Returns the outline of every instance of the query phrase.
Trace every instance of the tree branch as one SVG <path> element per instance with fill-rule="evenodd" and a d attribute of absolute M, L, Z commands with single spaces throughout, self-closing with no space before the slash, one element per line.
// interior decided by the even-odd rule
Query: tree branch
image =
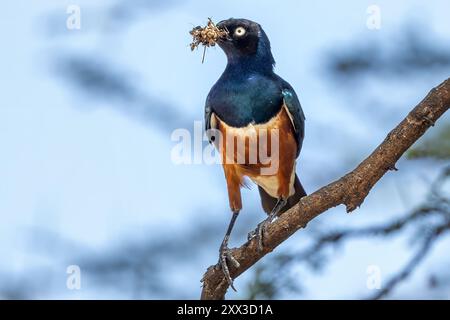
<path fill-rule="evenodd" d="M 237 277 L 274 249 L 298 230 L 304 227 L 313 219 L 330 208 L 344 204 L 348 213 L 360 206 L 374 185 L 389 170 L 393 170 L 396 163 L 403 154 L 415 142 L 450 108 L 450 77 L 437 87 L 432 89 L 422 102 L 417 105 L 399 125 L 390 132 L 382 143 L 362 162 L 350 173 L 309 195 L 303 198 L 292 208 L 267 227 L 264 240 L 265 247 L 263 251 L 258 251 L 256 238 L 249 241 L 238 248 L 234 248 L 231 253 L 240 264 L 238 268 L 230 265 L 230 273 L 233 279 Z M 208 268 L 202 279 L 203 285 L 201 299 L 223 299 L 229 286 L 219 266 L 215 265 Z"/>

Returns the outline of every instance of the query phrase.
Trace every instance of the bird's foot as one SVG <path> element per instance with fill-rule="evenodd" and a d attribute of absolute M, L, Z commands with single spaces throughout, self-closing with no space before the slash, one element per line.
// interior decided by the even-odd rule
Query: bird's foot
<path fill-rule="evenodd" d="M 422 117 L 422 118 L 427 124 L 431 126 L 435 126 L 435 122 L 427 116 L 425 115 L 423 116 Z"/>
<path fill-rule="evenodd" d="M 238 261 L 232 256 L 231 252 L 232 251 L 228 248 L 227 243 L 222 243 L 222 244 L 219 251 L 219 264 L 224 274 L 227 281 L 231 288 L 235 291 L 237 291 L 234 286 L 233 283 L 233 279 L 232 279 L 230 274 L 229 269 L 227 262 L 230 262 L 234 267 L 238 268 L 240 265 Z"/>
<path fill-rule="evenodd" d="M 248 239 L 249 241 L 254 238 L 257 238 L 258 244 L 258 250 L 262 252 L 264 245 L 263 241 L 265 230 L 266 229 L 268 225 L 272 223 L 276 216 L 274 216 L 270 215 L 269 217 L 260 223 L 258 225 L 256 229 L 256 230 L 251 231 L 248 235 Z"/>
<path fill-rule="evenodd" d="M 282 198 L 280 198 L 277 202 L 271 213 L 269 214 L 268 218 L 263 221 L 264 222 L 259 223 L 256 229 L 257 230 L 251 231 L 248 235 L 248 239 L 249 241 L 254 238 L 256 237 L 258 241 L 258 249 L 260 252 L 263 251 L 264 244 L 263 241 L 265 230 L 267 227 L 269 225 L 276 219 L 279 213 L 286 204 L 286 200 Z"/>

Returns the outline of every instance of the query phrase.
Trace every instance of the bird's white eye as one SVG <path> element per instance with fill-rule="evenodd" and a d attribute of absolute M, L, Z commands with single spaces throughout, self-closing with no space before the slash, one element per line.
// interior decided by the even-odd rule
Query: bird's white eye
<path fill-rule="evenodd" d="M 236 27 L 234 34 L 239 37 L 243 37 L 241 36 L 245 35 L 246 31 L 247 30 L 243 27 L 238 27 L 237 29 Z"/>

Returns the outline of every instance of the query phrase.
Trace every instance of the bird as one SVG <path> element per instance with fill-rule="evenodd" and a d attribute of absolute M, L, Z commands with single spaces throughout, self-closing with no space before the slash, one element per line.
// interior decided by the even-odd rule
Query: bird
<path fill-rule="evenodd" d="M 229 262 L 238 267 L 239 262 L 234 259 L 228 246 L 229 239 L 242 206 L 241 188 L 248 185 L 249 179 L 258 186 L 262 207 L 268 216 L 253 232 L 249 233 L 249 239 L 258 238 L 258 250 L 264 250 L 264 233 L 267 226 L 281 214 L 296 204 L 306 193 L 296 173 L 296 163 L 302 147 L 305 131 L 305 116 L 297 95 L 292 86 L 274 72 L 275 62 L 272 53 L 269 39 L 261 25 L 251 20 L 230 18 L 217 23 L 216 27 L 227 32 L 216 43 L 225 52 L 227 64 L 223 73 L 211 89 L 206 99 L 205 108 L 205 130 L 210 141 L 220 153 L 227 187 L 229 203 L 232 215 L 225 235 L 219 249 L 219 264 L 230 286 L 235 290 L 228 266 Z M 262 155 L 267 154 L 270 162 Z M 242 142 L 240 149 L 238 141 Z"/>

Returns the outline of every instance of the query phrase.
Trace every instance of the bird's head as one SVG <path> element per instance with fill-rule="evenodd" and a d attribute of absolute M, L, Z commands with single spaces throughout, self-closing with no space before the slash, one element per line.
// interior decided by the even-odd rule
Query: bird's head
<path fill-rule="evenodd" d="M 229 62 L 244 60 L 257 60 L 263 63 L 270 64 L 271 67 L 275 63 L 271 52 L 270 41 L 262 28 L 258 23 L 245 19 L 239 19 L 229 18 L 231 19 L 221 21 L 217 25 L 218 28 L 227 32 L 227 35 L 219 39 L 217 43 L 220 46 L 227 56 Z"/>

